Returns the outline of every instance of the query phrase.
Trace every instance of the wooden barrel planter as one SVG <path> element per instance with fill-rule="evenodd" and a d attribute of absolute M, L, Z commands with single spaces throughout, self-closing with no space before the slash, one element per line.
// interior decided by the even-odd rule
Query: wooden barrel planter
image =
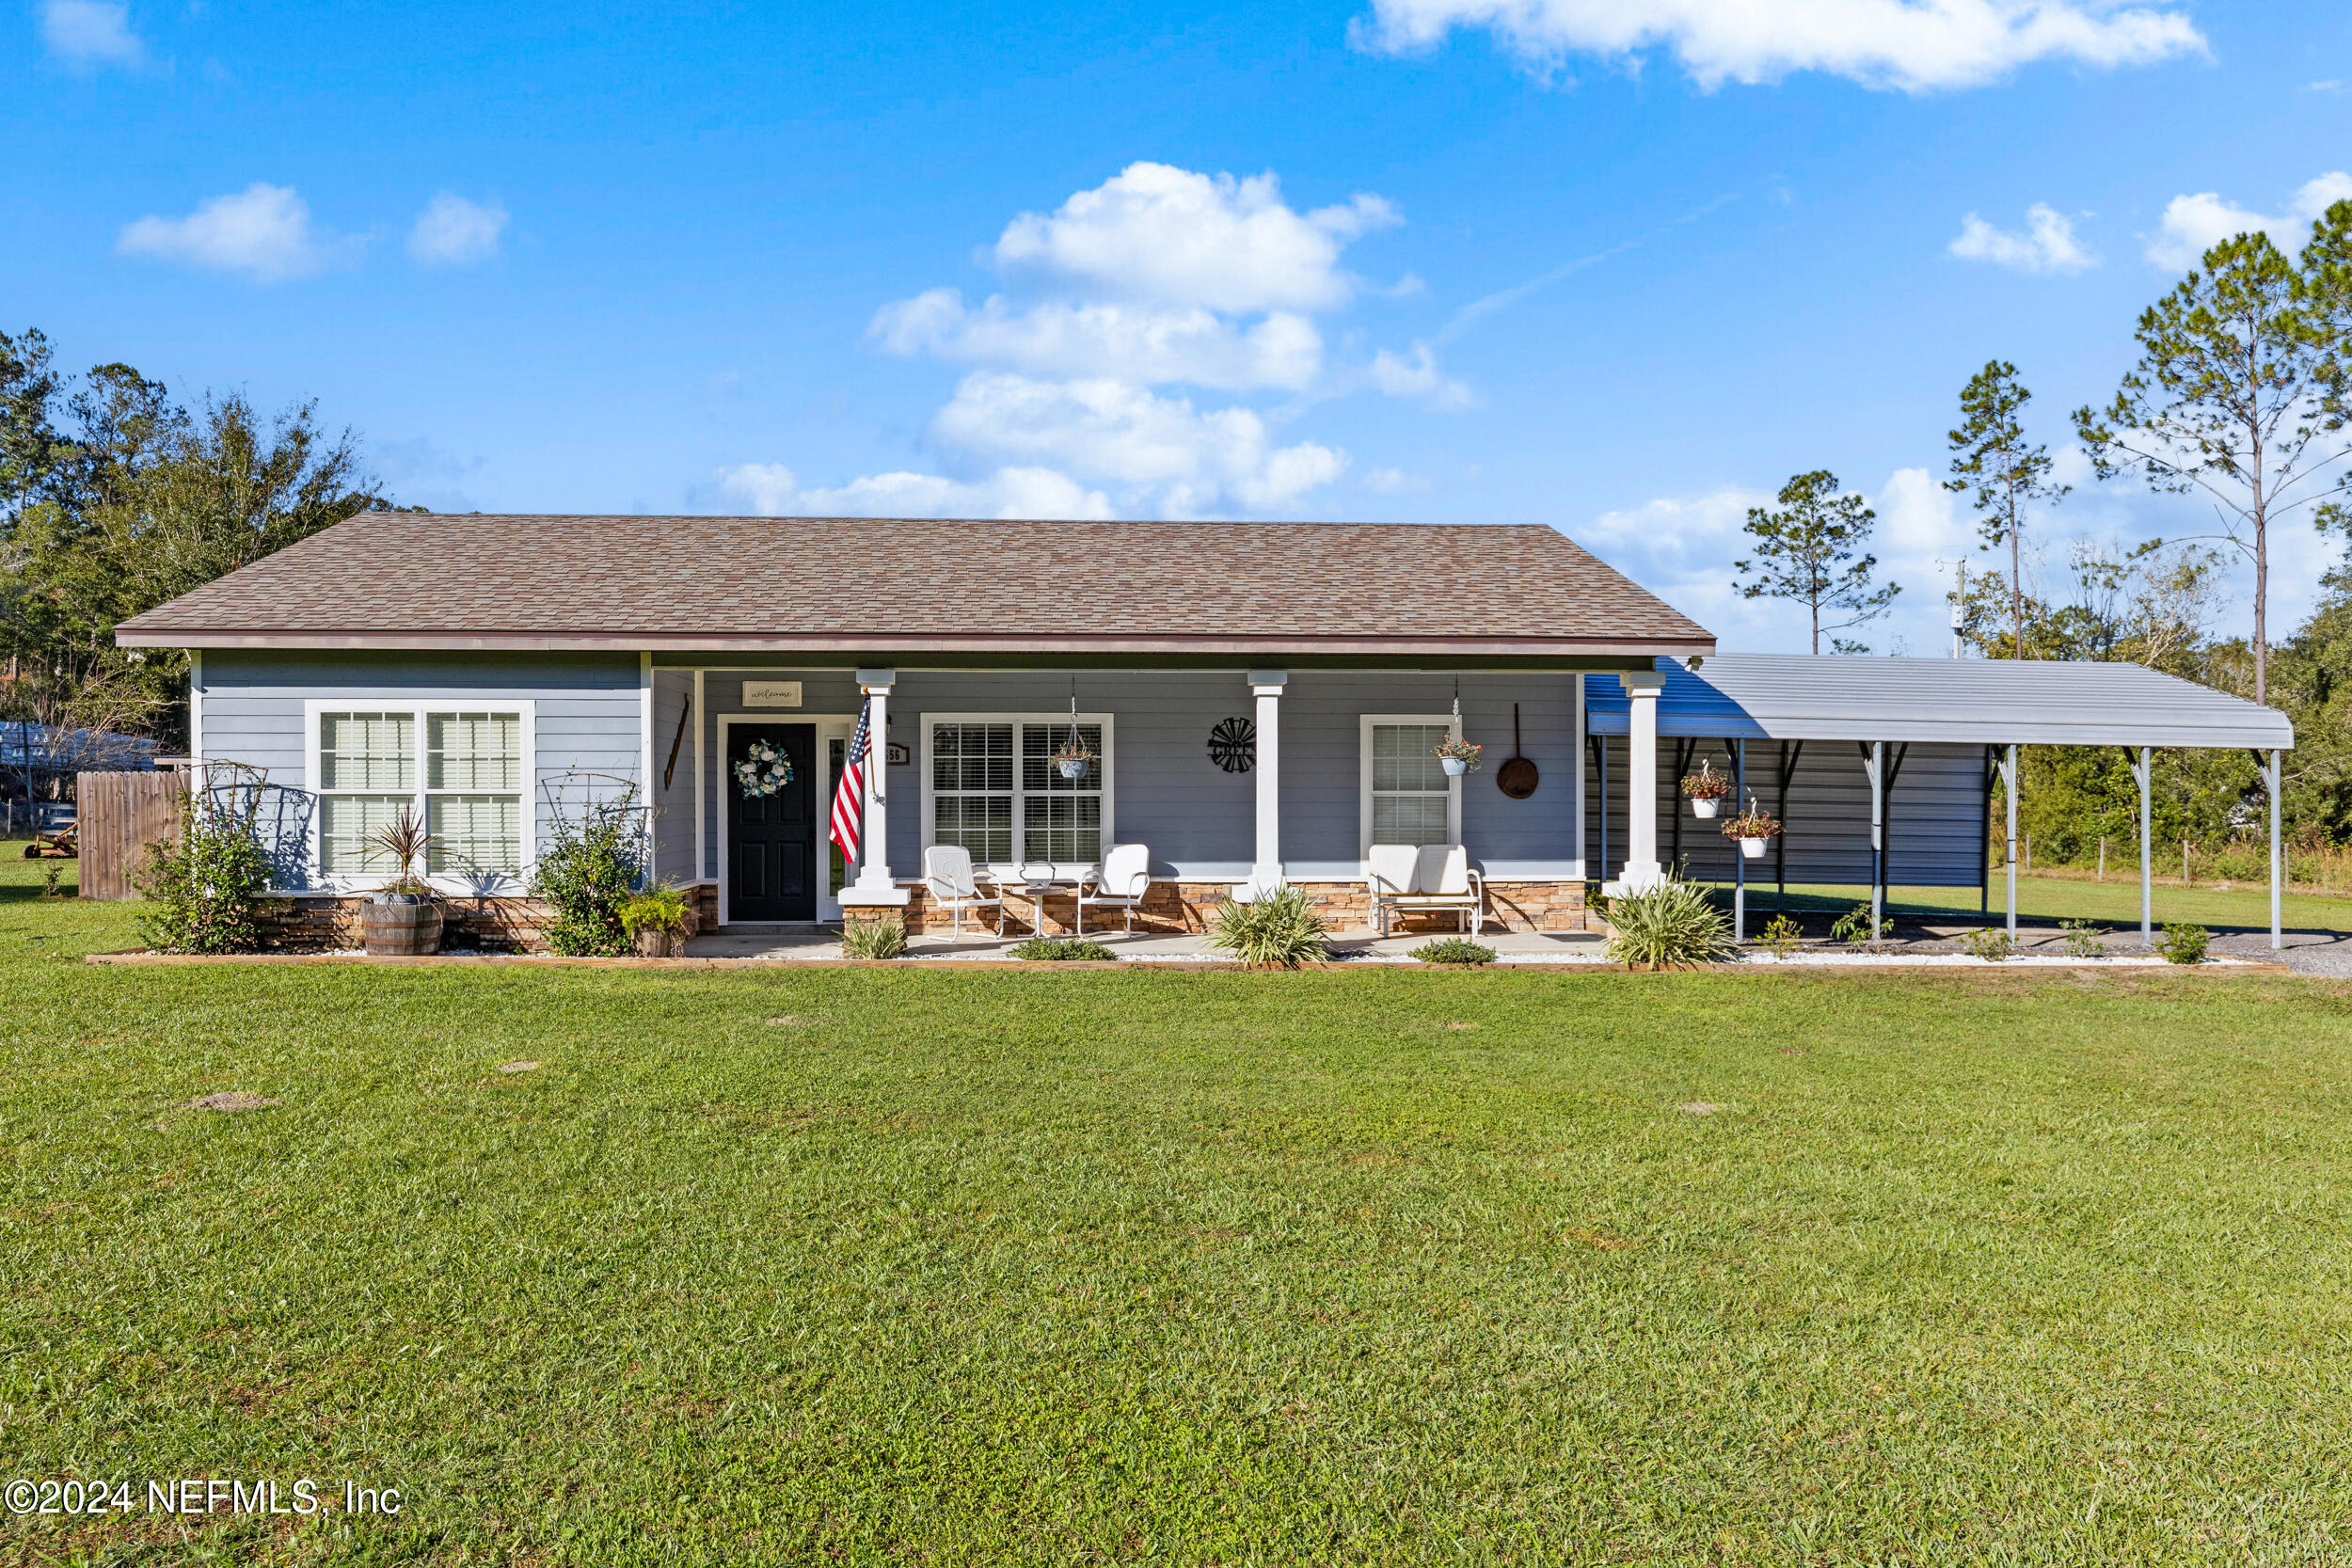
<path fill-rule="evenodd" d="M 410 956 L 434 954 L 439 950 L 444 922 L 443 912 L 437 903 L 417 895 L 401 895 L 401 902 L 380 902 L 371 898 L 363 907 L 362 915 L 365 950 L 370 956 Z"/>

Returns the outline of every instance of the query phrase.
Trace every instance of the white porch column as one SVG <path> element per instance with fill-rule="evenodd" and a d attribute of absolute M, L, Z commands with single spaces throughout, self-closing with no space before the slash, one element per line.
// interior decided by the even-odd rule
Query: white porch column
<path fill-rule="evenodd" d="M 1255 703 L 1255 847 L 1250 883 L 1252 894 L 1276 892 L 1283 883 L 1279 812 L 1279 702 L 1288 679 L 1286 670 L 1252 670 L 1248 676 Z"/>
<path fill-rule="evenodd" d="M 1657 813 L 1658 780 L 1657 709 L 1665 676 L 1654 671 L 1621 673 L 1619 679 L 1629 697 L 1629 751 L 1626 795 L 1628 814 L 1627 851 L 1619 879 L 1604 888 L 1612 895 L 1641 892 L 1662 883 L 1666 876 L 1657 858 L 1658 829 Z"/>
<path fill-rule="evenodd" d="M 896 680 L 894 668 L 859 669 L 856 675 L 862 691 L 870 703 L 869 727 L 859 875 L 856 881 L 842 888 L 838 900 L 844 909 L 906 906 L 911 890 L 895 885 L 889 863 L 887 766 L 888 752 L 888 700 Z"/>

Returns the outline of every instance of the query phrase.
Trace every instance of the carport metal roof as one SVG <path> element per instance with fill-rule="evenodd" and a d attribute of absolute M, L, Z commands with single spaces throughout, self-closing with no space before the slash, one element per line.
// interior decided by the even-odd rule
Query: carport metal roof
<path fill-rule="evenodd" d="M 1666 677 L 1659 704 L 1660 735 L 1739 738 L 2269 749 L 2292 749 L 2292 722 L 2280 711 L 2135 664 L 1834 656 L 1724 654 L 1703 658 L 1695 672 L 1673 658 L 1656 661 Z M 1615 675 L 1591 675 L 1586 680 L 1588 731 L 1599 736 L 1627 734 L 1629 700 Z"/>

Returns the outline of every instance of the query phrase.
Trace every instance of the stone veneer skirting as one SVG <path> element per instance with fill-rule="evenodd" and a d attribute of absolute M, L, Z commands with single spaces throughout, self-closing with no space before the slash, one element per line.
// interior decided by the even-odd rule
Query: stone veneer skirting
<path fill-rule="evenodd" d="M 1584 885 L 1577 881 L 1486 882 L 1484 928 L 1515 931 L 1581 931 L 1586 929 Z M 1222 880 L 1211 882 L 1154 882 L 1135 918 L 1136 932 L 1167 935 L 1204 932 L 1234 884 Z M 1371 924 L 1369 889 L 1361 882 L 1300 882 L 1311 902 L 1334 931 L 1364 928 Z M 913 935 L 950 929 L 949 912 L 931 904 L 925 888 L 914 887 L 905 913 Z M 1075 902 L 1070 895 L 1048 895 L 1041 930 L 1048 935 L 1072 935 Z M 1393 928 L 1398 932 L 1452 932 L 1464 926 L 1457 915 L 1448 912 L 1398 917 Z M 1124 931 L 1124 915 L 1118 910 L 1093 909 L 1088 914 L 1088 934 Z M 1017 895 L 1008 898 L 1008 930 L 1030 931 L 1031 900 Z M 964 928 L 971 931 L 976 917 L 991 931 L 994 925 L 992 911 L 973 911 L 966 914 Z"/>
<path fill-rule="evenodd" d="M 444 947 L 498 952 L 544 952 L 539 927 L 548 913 L 546 904 L 532 898 L 445 898 Z M 263 906 L 264 944 L 272 948 L 308 950 L 349 949 L 361 945 L 361 896 L 314 895 L 271 901 Z M 1573 881 L 1487 882 L 1485 928 L 1516 931 L 1580 931 L 1587 928 L 1583 883 Z M 1233 884 L 1216 882 L 1155 882 L 1135 919 L 1136 932 L 1167 935 L 1204 932 Z M 1360 882 L 1297 883 L 1334 931 L 1363 928 L 1371 923 L 1368 889 Z M 911 934 L 945 932 L 952 922 L 920 886 L 914 888 L 905 913 Z M 1452 933 L 1462 924 L 1452 912 L 1401 917 L 1394 927 L 1399 932 Z M 718 888 L 705 882 L 691 888 L 699 930 L 709 932 L 718 927 Z M 1073 904 L 1070 895 L 1048 896 L 1042 928 L 1046 934 L 1072 934 Z M 1118 911 L 1096 910 L 1089 917 L 1089 934 L 1123 931 L 1124 918 Z M 1009 901 L 1008 930 L 1030 931 L 1030 901 L 1018 895 Z M 994 920 L 973 914 L 964 927 L 993 929 Z"/>

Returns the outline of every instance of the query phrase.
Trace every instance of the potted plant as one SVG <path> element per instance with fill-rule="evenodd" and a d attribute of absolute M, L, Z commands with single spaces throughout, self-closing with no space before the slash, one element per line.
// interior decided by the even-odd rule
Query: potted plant
<path fill-rule="evenodd" d="M 418 869 L 440 845 L 411 808 L 404 807 L 398 818 L 370 838 L 371 847 L 396 862 L 396 876 L 374 894 L 361 912 L 365 950 L 372 956 L 428 955 L 439 951 L 445 919 L 436 893 Z"/>
<path fill-rule="evenodd" d="M 1482 747 L 1454 736 L 1449 736 L 1433 750 L 1439 758 L 1445 773 L 1450 776 L 1461 776 L 1477 768 Z"/>
<path fill-rule="evenodd" d="M 639 957 L 671 958 L 683 956 L 687 939 L 693 934 L 698 921 L 684 889 L 663 883 L 631 895 L 618 907 L 618 918 Z"/>
<path fill-rule="evenodd" d="M 1073 781 L 1085 779 L 1097 756 L 1073 730 L 1070 737 L 1053 755 L 1051 759 L 1062 778 Z"/>
<path fill-rule="evenodd" d="M 1738 841 L 1741 854 L 1748 859 L 1760 859 L 1771 838 L 1782 832 L 1782 825 L 1778 820 L 1760 810 L 1752 795 L 1747 809 L 1724 822 L 1722 832 Z"/>
<path fill-rule="evenodd" d="M 1691 800 L 1693 814 L 1700 818 L 1711 818 L 1717 816 L 1720 801 L 1733 791 L 1733 784 L 1729 776 L 1713 772 L 1710 760 L 1703 758 L 1700 771 L 1683 776 L 1680 782 L 1681 793 Z"/>

